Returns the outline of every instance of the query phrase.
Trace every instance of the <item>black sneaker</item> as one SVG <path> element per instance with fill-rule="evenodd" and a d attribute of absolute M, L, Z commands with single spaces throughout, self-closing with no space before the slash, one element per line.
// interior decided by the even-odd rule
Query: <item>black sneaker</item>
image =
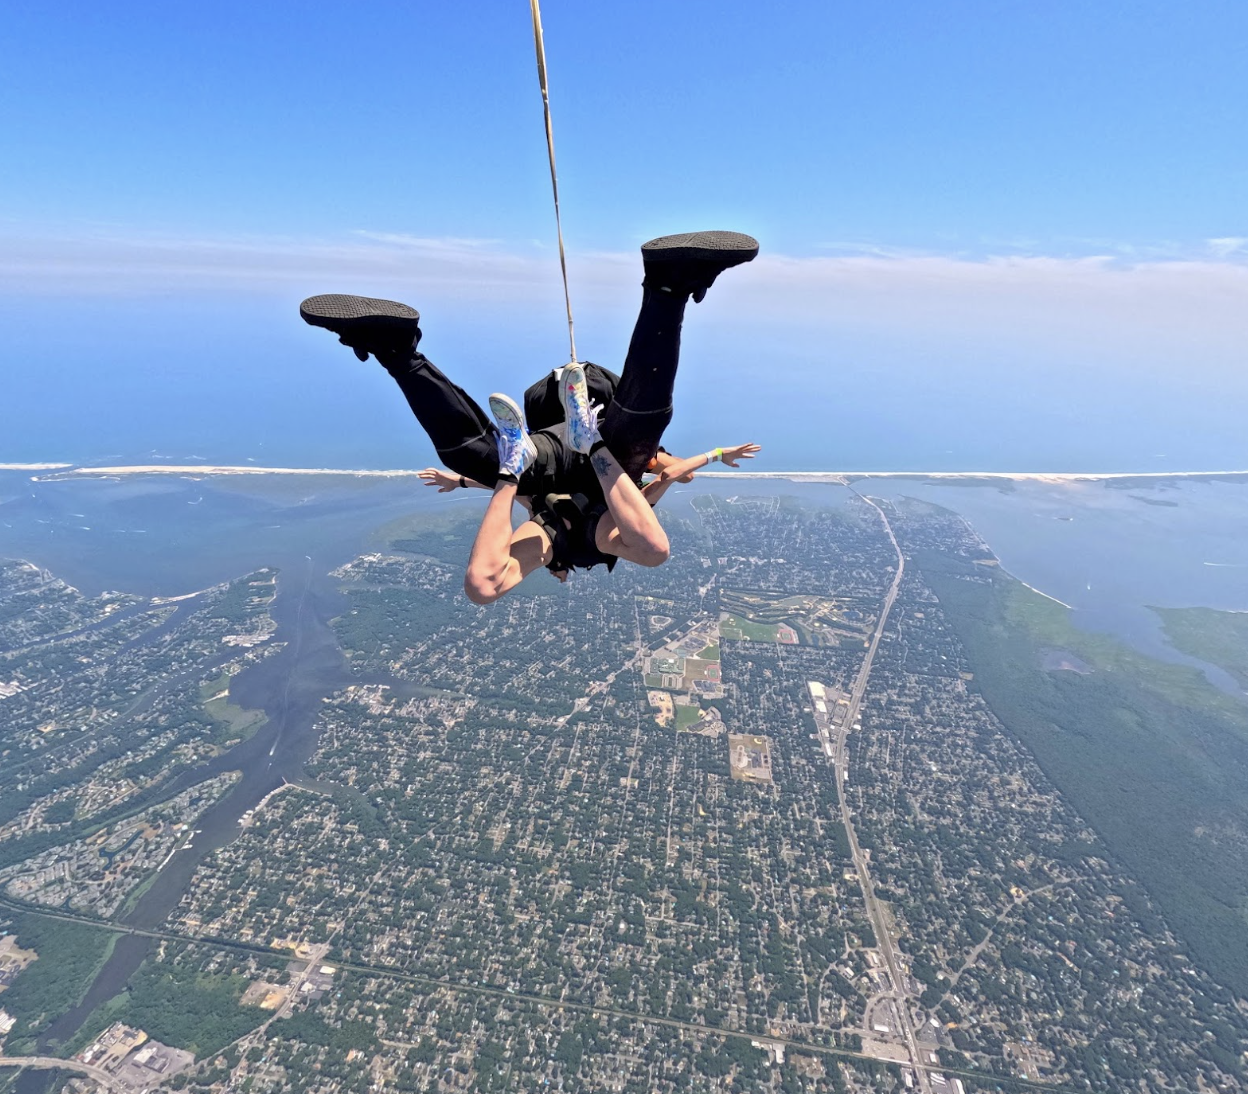
<path fill-rule="evenodd" d="M 410 352 L 420 340 L 419 311 L 396 301 L 348 295 L 327 294 L 307 298 L 300 306 L 300 315 L 308 324 L 330 330 L 339 336 L 340 342 L 352 348 L 360 360 L 366 360 L 370 352 L 380 359 Z"/>
<path fill-rule="evenodd" d="M 747 234 L 725 231 L 704 231 L 659 237 L 644 244 L 641 249 L 645 273 L 644 286 L 662 291 L 690 294 L 695 302 L 700 302 L 715 279 L 723 270 L 748 262 L 757 256 L 759 248 L 757 240 Z"/>

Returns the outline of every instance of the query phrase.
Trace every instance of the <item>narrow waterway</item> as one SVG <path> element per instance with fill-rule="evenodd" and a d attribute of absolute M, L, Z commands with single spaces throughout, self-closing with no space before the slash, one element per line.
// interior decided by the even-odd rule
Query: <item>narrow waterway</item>
<path fill-rule="evenodd" d="M 222 771 L 241 771 L 243 778 L 199 819 L 197 832 L 188 849 L 177 851 L 123 922 L 131 926 L 148 929 L 161 926 L 185 894 L 196 867 L 211 853 L 239 836 L 239 818 L 282 782 L 299 780 L 316 743 L 315 723 L 321 700 L 349 682 L 349 670 L 328 622 L 340 611 L 343 603 L 325 564 L 304 556 L 282 562 L 272 612 L 277 628 L 275 640 L 286 644 L 280 652 L 240 672 L 231 683 L 231 700 L 246 708 L 264 710 L 269 719 L 254 736 L 182 777 L 170 789 L 170 795 Z M 112 954 L 78 1006 L 62 1015 L 47 1031 L 41 1046 L 48 1051 L 72 1037 L 95 1008 L 122 990 L 149 951 L 153 940 L 128 934 L 119 938 Z M 42 1087 L 23 1088 L 21 1094 L 38 1094 Z"/>
<path fill-rule="evenodd" d="M 271 565 L 280 570 L 273 612 L 283 650 L 234 677 L 231 698 L 247 707 L 264 710 L 270 718 L 252 739 L 179 778 L 169 788 L 170 796 L 222 771 L 239 770 L 243 778 L 195 823 L 199 829 L 189 849 L 176 852 L 123 921 L 139 928 L 160 926 L 178 905 L 201 861 L 239 835 L 238 819 L 284 780 L 303 780 L 302 767 L 315 748 L 314 725 L 321 699 L 348 680 L 347 669 L 327 622 L 342 606 L 330 571 L 378 543 L 373 531 L 418 513 L 448 509 L 445 498 L 416 489 L 411 481 L 299 480 L 199 480 L 129 478 L 124 481 L 30 481 L 29 475 L 0 475 L 0 491 L 12 480 L 16 502 L 5 506 L 4 556 L 32 560 L 90 597 L 110 589 L 150 596 L 181 596 Z M 120 992 L 149 951 L 149 940 L 123 936 L 80 1004 L 55 1022 L 42 1042 L 63 1044 L 81 1027 L 94 1007 Z M 43 1094 L 54 1083 L 54 1072 L 27 1070 L 16 1085 L 17 1094 Z M 196 602 L 187 600 L 169 622 L 137 639 L 149 642 L 182 620 Z M 176 681 L 164 681 L 137 699 L 136 712 Z M 148 609 L 135 605 L 126 615 Z"/>

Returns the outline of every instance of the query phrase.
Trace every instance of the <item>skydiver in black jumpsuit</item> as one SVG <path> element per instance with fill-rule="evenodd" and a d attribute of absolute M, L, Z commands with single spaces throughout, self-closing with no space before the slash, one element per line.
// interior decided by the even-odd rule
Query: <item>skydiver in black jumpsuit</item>
<path fill-rule="evenodd" d="M 555 424 L 564 417 L 554 376 L 538 382 L 526 394 L 526 409 L 535 432 L 528 434 L 529 459 L 500 468 L 500 448 L 507 440 L 483 409 L 416 348 L 421 336 L 418 311 L 403 304 L 369 298 L 334 295 L 311 297 L 299 309 L 306 323 L 330 329 L 364 361 L 371 352 L 393 376 L 445 465 L 462 477 L 493 488 L 500 505 L 482 521 L 499 529 L 498 512 L 510 512 L 510 499 L 521 496 L 540 501 L 554 494 L 589 498 L 591 512 L 565 508 L 559 517 L 569 534 L 559 536 L 556 520 L 529 522 L 513 533 L 512 562 L 495 557 L 493 569 L 506 568 L 483 582 L 465 582 L 471 599 L 485 604 L 499 597 L 539 564 L 591 565 L 621 557 L 652 566 L 666 560 L 666 538 L 655 520 L 631 546 L 627 533 L 643 520 L 631 494 L 654 457 L 672 414 L 672 398 L 679 357 L 681 324 L 688 299 L 701 300 L 719 272 L 753 259 L 759 246 L 751 237 L 732 232 L 699 232 L 658 238 L 643 245 L 643 300 L 618 384 L 607 370 L 586 366 L 591 398 L 607 406 L 594 456 L 573 450 Z M 617 531 L 606 537 L 594 529 L 608 509 L 616 519 Z M 556 559 L 557 544 L 579 557 Z"/>

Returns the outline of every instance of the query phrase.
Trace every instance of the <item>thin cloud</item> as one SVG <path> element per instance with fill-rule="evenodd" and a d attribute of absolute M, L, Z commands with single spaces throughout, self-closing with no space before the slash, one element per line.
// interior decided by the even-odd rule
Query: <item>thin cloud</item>
<path fill-rule="evenodd" d="M 427 239 L 382 233 L 359 232 L 347 237 L 329 240 L 280 237 L 181 238 L 101 233 L 80 236 L 10 237 L 1 241 L 0 282 L 13 292 L 52 295 L 91 293 L 111 294 L 164 293 L 188 289 L 251 291 L 257 287 L 283 288 L 319 278 L 339 281 L 354 278 L 396 283 L 455 280 L 522 283 L 533 275 L 534 260 L 489 240 Z"/>
<path fill-rule="evenodd" d="M 797 257 L 763 253 L 757 261 L 716 285 L 722 323 L 764 331 L 788 326 L 816 332 L 847 328 L 941 338 L 980 338 L 1058 346 L 1075 342 L 1148 352 L 1239 353 L 1248 341 L 1248 238 L 1226 237 L 1160 255 L 1107 247 L 1101 253 L 1067 256 L 1021 253 L 983 256 L 926 254 L 885 247 L 829 245 L 842 253 Z M 187 291 L 294 293 L 331 290 L 444 297 L 493 307 L 543 305 L 560 293 L 558 263 L 551 248 L 534 243 L 507 245 L 492 239 L 427 238 L 364 230 L 337 239 L 266 238 L 174 238 L 101 231 L 88 235 L 20 236 L 8 229 L 0 240 L 0 282 L 8 294 L 49 296 L 175 294 Z M 636 251 L 569 254 L 574 298 L 590 309 L 615 307 L 635 294 L 639 271 Z"/>
<path fill-rule="evenodd" d="M 848 241 L 817 242 L 813 249 L 827 256 L 842 257 L 860 256 L 897 259 L 902 258 L 920 257 L 927 253 L 919 250 L 873 243 Z"/>
<path fill-rule="evenodd" d="M 1044 256 L 999 256 L 976 261 L 939 255 L 893 259 L 864 256 L 797 259 L 760 256 L 749 274 L 724 285 L 731 302 L 777 331 L 784 325 L 831 336 L 841 330 L 934 348 L 974 348 L 981 352 L 1071 355 L 1202 365 L 1216 361 L 1224 367 L 1241 360 L 1248 341 L 1248 263 L 1214 258 L 1128 262 L 1116 254 L 1075 258 Z"/>
<path fill-rule="evenodd" d="M 1248 257 L 1248 237 L 1223 237 L 1210 239 L 1208 243 L 1210 252 L 1217 257 L 1226 258 L 1238 255 Z"/>
<path fill-rule="evenodd" d="M 353 234 L 359 238 L 419 252 L 427 252 L 432 251 L 451 254 L 465 254 L 480 253 L 492 248 L 500 248 L 504 242 L 499 239 L 481 239 L 457 237 L 434 238 L 413 236 L 408 234 L 360 230 Z"/>

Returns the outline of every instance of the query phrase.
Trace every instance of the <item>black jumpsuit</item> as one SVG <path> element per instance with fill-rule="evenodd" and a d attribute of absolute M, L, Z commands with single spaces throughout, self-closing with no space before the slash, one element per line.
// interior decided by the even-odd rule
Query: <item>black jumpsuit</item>
<path fill-rule="evenodd" d="M 653 458 L 672 415 L 672 398 L 679 357 L 680 333 L 687 296 L 643 288 L 643 300 L 623 368 L 601 425 L 602 438 L 625 472 L 637 482 Z M 492 488 L 498 477 L 497 429 L 487 413 L 419 351 L 413 350 L 409 360 L 385 363 L 447 469 Z M 548 376 L 526 392 L 526 410 L 538 456 L 520 477 L 519 494 L 532 497 L 553 493 L 584 493 L 596 490 L 596 479 L 586 457 L 571 450 L 550 428 L 563 418 L 553 377 Z M 614 377 L 608 370 L 587 366 L 591 397 L 602 403 Z"/>

